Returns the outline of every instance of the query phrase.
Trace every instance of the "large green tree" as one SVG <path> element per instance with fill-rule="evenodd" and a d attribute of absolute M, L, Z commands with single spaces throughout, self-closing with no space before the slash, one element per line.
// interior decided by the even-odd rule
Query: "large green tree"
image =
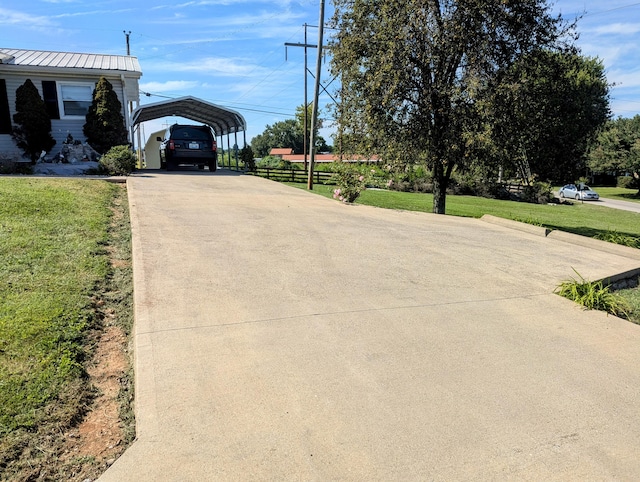
<path fill-rule="evenodd" d="M 101 77 L 94 90 L 92 103 L 88 111 L 85 124 L 83 130 L 88 143 L 98 152 L 102 154 L 106 153 L 109 149 L 116 146 L 128 144 L 128 135 L 122 112 L 122 105 L 116 94 L 111 83 L 106 78 Z"/>
<path fill-rule="evenodd" d="M 561 183 L 575 180 L 585 173 L 587 147 L 610 116 L 609 103 L 609 89 L 602 62 L 598 59 L 584 57 L 574 52 L 553 52 L 546 50 L 537 50 L 522 57 L 505 71 L 485 112 L 495 149 L 494 154 L 505 168 L 510 167 L 519 177 L 528 182 L 533 178 Z"/>
<path fill-rule="evenodd" d="M 272 148 L 292 148 L 295 154 L 300 154 L 304 152 L 304 106 L 296 107 L 296 113 L 295 118 L 277 122 L 272 125 L 267 125 L 264 132 L 251 140 L 251 146 L 256 156 L 261 157 L 267 156 Z M 319 151 L 325 151 L 329 149 L 324 139 L 320 136 L 316 136 L 316 149 Z M 307 124 L 307 135 L 309 135 L 311 122 L 311 107 L 308 107 Z"/>
<path fill-rule="evenodd" d="M 293 119 L 277 122 L 272 125 L 267 125 L 263 133 L 256 136 L 251 140 L 251 146 L 254 152 L 257 157 L 263 157 L 267 156 L 272 148 L 292 148 L 294 152 L 298 153 L 303 151 L 303 134 L 297 121 Z"/>
<path fill-rule="evenodd" d="M 620 118 L 610 121 L 600 132 L 589 153 L 589 166 L 592 171 L 601 173 L 610 172 L 619 175 L 625 173 L 632 174 L 639 186 L 638 196 L 640 193 L 640 114 L 630 118 Z"/>
<path fill-rule="evenodd" d="M 45 104 L 40 95 L 37 89 L 31 80 L 27 79 L 16 91 L 16 112 L 12 118 L 16 124 L 13 128 L 12 135 L 17 145 L 31 161 L 36 161 L 40 156 L 42 151 L 48 152 L 52 149 L 56 142 L 51 135 L 51 121 L 47 112 Z"/>
<path fill-rule="evenodd" d="M 446 190 L 454 168 L 465 163 L 469 156 L 469 146 L 477 128 L 478 103 L 488 86 L 499 80 L 499 73 L 527 53 L 543 47 L 551 49 L 564 47 L 564 41 L 571 41 L 571 27 L 560 18 L 552 16 L 545 0 L 345 0 L 335 0 L 334 27 L 338 30 L 331 43 L 333 73 L 341 77 L 340 104 L 336 108 L 339 134 L 343 145 L 351 144 L 352 149 L 380 155 L 387 159 L 415 159 L 426 163 L 432 169 L 434 188 L 433 213 L 445 213 Z"/>

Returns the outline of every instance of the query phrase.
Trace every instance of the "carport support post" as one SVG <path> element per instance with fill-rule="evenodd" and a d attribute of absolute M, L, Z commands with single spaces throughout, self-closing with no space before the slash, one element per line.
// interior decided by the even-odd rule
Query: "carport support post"
<path fill-rule="evenodd" d="M 239 170 L 238 153 L 238 148 L 237 131 L 234 131 L 234 137 L 235 141 L 234 146 L 234 154 L 235 158 L 236 170 L 237 172 Z"/>
<path fill-rule="evenodd" d="M 324 13 L 325 1 L 321 0 L 320 4 L 320 8 L 318 34 L 318 40 L 314 96 L 314 102 L 311 122 L 310 145 L 310 157 L 308 173 L 308 182 L 307 184 L 308 190 L 313 190 L 313 175 L 315 156 L 315 134 L 317 122 L 318 106 L 322 58 L 323 44 L 323 35 Z"/>
<path fill-rule="evenodd" d="M 225 153 L 224 146 L 224 137 L 221 133 L 220 137 L 219 148 L 219 153 L 218 157 L 219 167 L 224 168 L 224 151 Z M 220 155 L 220 150 L 222 153 L 222 155 Z"/>

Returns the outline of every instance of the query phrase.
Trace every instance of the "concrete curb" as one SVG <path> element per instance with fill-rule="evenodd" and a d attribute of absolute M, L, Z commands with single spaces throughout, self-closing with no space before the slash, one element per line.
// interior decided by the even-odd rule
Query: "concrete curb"
<path fill-rule="evenodd" d="M 104 181 L 112 183 L 125 184 L 128 176 L 117 176 L 95 175 L 56 175 L 42 174 L 20 175 L 9 174 L 5 175 L 0 175 L 0 178 L 11 178 L 34 179 L 71 179 L 94 180 Z"/>
<path fill-rule="evenodd" d="M 640 250 L 633 248 L 579 235 L 558 230 L 551 230 L 547 228 L 536 226 L 491 215 L 483 215 L 480 220 L 493 224 L 539 236 L 545 237 L 571 244 L 589 248 L 608 253 L 632 259 L 640 260 Z M 605 285 L 613 285 L 625 280 L 633 279 L 640 276 L 640 267 L 623 272 L 608 276 L 600 280 Z"/>
<path fill-rule="evenodd" d="M 550 230 L 546 228 L 525 223 L 498 217 L 486 214 L 479 218 L 483 221 L 493 224 L 529 233 L 535 235 L 544 237 L 549 236 Z"/>
<path fill-rule="evenodd" d="M 547 236 L 547 237 L 565 242 L 606 252 L 629 258 L 640 260 L 640 250 L 630 247 L 616 244 L 567 232 L 556 230 L 552 230 Z"/>
<path fill-rule="evenodd" d="M 547 228 L 536 226 L 491 215 L 483 215 L 480 220 L 493 224 L 529 233 L 535 235 L 549 238 L 617 255 L 633 259 L 640 260 L 640 250 L 635 248 L 616 244 L 605 241 L 579 235 L 558 230 L 551 230 Z"/>

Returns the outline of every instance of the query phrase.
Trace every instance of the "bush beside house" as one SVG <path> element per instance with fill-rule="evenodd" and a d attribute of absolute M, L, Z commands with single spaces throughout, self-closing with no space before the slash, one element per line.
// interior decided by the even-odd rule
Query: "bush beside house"
<path fill-rule="evenodd" d="M 113 146 L 99 161 L 101 167 L 107 174 L 119 176 L 127 175 L 135 170 L 137 160 L 135 154 L 131 151 L 127 145 Z"/>
<path fill-rule="evenodd" d="M 13 126 L 12 136 L 19 148 L 24 151 L 24 156 L 34 162 L 40 157 L 42 152 L 48 152 L 52 149 L 56 142 L 51 135 L 51 121 L 46 109 L 45 104 L 33 82 L 28 78 L 16 91 L 16 112 L 13 117 L 14 122 L 18 125 Z"/>
<path fill-rule="evenodd" d="M 112 85 L 105 77 L 101 77 L 93 93 L 93 99 L 88 111 L 83 131 L 90 146 L 103 155 L 113 147 L 128 144 L 128 136 L 122 111 L 122 105 L 113 89 Z"/>

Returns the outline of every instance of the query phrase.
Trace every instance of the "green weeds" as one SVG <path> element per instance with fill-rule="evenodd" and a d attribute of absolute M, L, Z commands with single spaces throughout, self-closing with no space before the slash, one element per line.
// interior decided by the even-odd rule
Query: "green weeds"
<path fill-rule="evenodd" d="M 564 282 L 559 285 L 555 292 L 559 295 L 569 299 L 589 310 L 600 310 L 619 317 L 627 319 L 629 318 L 630 307 L 624 298 L 618 294 L 610 291 L 609 286 L 604 286 L 601 281 L 593 282 L 584 279 L 578 272 L 574 270 L 579 278 Z"/>
<path fill-rule="evenodd" d="M 615 231 L 616 230 L 610 230 L 602 232 L 595 234 L 594 238 L 613 243 L 640 249 L 640 236 L 633 236 Z"/>

